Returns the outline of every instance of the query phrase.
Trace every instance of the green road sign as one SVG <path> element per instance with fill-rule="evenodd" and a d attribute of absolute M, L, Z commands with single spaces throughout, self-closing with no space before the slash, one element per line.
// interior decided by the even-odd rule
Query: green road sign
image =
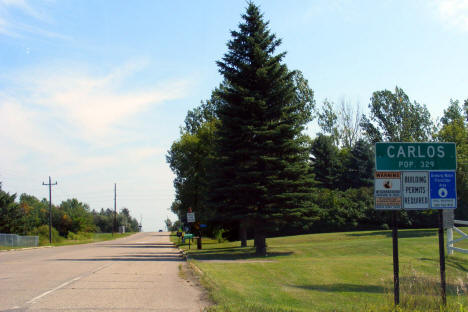
<path fill-rule="evenodd" d="M 376 143 L 376 171 L 423 171 L 446 170 L 456 170 L 456 154 L 455 143 L 414 143 L 390 142 L 388 143 Z"/>

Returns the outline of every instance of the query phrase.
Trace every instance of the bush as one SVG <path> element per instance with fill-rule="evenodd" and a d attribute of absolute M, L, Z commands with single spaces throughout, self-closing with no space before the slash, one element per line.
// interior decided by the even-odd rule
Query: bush
<path fill-rule="evenodd" d="M 223 233 L 226 232 L 225 230 L 221 228 L 221 229 L 216 230 L 214 234 L 215 238 L 216 239 L 218 243 L 222 243 L 226 240 L 223 237 Z"/>
<path fill-rule="evenodd" d="M 76 233 L 70 231 L 69 233 L 68 231 L 67 239 L 70 240 L 87 240 L 92 239 L 93 233 L 84 232 L 80 232 Z"/>
<path fill-rule="evenodd" d="M 43 225 L 33 229 L 32 231 L 27 234 L 32 235 L 40 236 L 39 237 L 39 245 L 48 245 L 49 243 L 49 229 L 48 225 Z M 58 243 L 62 241 L 64 239 L 59 234 L 57 230 L 53 227 L 52 226 L 51 233 L 52 239 L 52 243 Z"/>

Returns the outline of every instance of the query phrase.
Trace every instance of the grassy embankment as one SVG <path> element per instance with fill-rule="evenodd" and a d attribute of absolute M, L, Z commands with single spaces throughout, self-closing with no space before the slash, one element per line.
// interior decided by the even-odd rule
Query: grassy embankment
<path fill-rule="evenodd" d="M 53 246 L 59 246 L 79 244 L 84 244 L 111 240 L 126 237 L 136 233 L 130 232 L 128 233 L 114 233 L 114 235 L 111 233 L 79 233 L 74 236 L 70 238 L 63 238 L 58 240 L 58 241 L 51 244 Z M 47 241 L 40 241 L 40 246 L 46 246 L 50 245 L 47 237 Z"/>
<path fill-rule="evenodd" d="M 196 250 L 195 243 L 188 252 L 189 261 L 202 271 L 202 280 L 217 305 L 211 310 L 218 311 L 393 311 L 393 276 L 391 231 L 367 231 L 359 232 L 316 234 L 282 237 L 267 239 L 269 256 L 265 258 L 254 257 L 254 247 L 240 248 L 240 242 L 231 242 L 219 243 L 210 239 L 203 239 L 203 250 Z M 401 305 L 397 311 L 441 311 L 438 245 L 437 230 L 399 230 Z M 468 311 L 468 255 L 458 253 L 447 258 L 446 266 L 447 270 L 448 311 Z M 468 242 L 457 246 L 468 249 Z M 179 246 L 187 251 L 189 245 Z M 253 242 L 249 241 L 247 246 L 253 246 Z M 173 236 L 173 241 L 178 242 L 177 237 Z M 259 260 L 268 262 L 254 262 Z"/>
<path fill-rule="evenodd" d="M 121 234 L 116 232 L 113 236 L 112 233 L 77 233 L 79 234 L 69 235 L 69 238 L 65 238 L 61 236 L 54 236 L 52 244 L 49 244 L 49 237 L 41 236 L 40 235 L 39 246 L 59 246 L 80 244 L 84 244 L 97 242 L 104 241 L 126 237 L 136 233 L 125 233 Z M 0 250 L 22 249 L 26 247 L 16 247 L 0 246 Z"/>

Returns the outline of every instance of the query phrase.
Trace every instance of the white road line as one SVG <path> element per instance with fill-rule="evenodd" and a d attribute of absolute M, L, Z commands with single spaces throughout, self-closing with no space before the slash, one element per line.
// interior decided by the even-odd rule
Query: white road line
<path fill-rule="evenodd" d="M 104 265 L 103 265 L 92 271 L 91 274 L 93 274 L 111 265 L 112 264 L 106 264 Z M 85 275 L 80 276 L 82 277 Z"/>
<path fill-rule="evenodd" d="M 72 283 L 81 279 L 82 278 L 95 273 L 111 265 L 112 264 L 105 264 L 88 273 L 82 275 L 72 279 L 46 292 L 32 299 L 25 303 L 26 305 L 28 304 L 32 304 L 39 299 L 62 288 Z"/>
<path fill-rule="evenodd" d="M 82 278 L 79 276 L 58 286 L 57 287 L 46 292 L 34 298 L 27 302 L 25 303 L 27 304 L 31 304 L 38 300 L 39 299 L 64 287 Z"/>

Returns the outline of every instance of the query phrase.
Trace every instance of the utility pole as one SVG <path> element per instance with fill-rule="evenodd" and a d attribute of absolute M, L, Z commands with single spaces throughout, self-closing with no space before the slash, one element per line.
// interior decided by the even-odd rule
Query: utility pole
<path fill-rule="evenodd" d="M 112 236 L 114 236 L 114 232 L 116 227 L 116 183 L 114 183 L 114 218 L 113 223 Z"/>
<path fill-rule="evenodd" d="M 41 183 L 45 186 L 49 186 L 49 242 L 51 245 L 52 241 L 51 229 L 52 225 L 52 215 L 51 194 L 52 194 L 51 190 L 53 185 L 57 185 L 57 180 L 56 182 L 52 184 L 51 182 L 51 178 L 49 175 L 49 183 Z"/>

